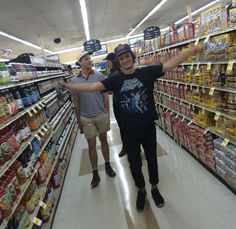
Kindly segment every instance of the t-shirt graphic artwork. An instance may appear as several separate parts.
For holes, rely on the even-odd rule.
[[[141,113],[142,114],[148,111],[148,95],[146,94],[147,90],[142,83],[136,78],[128,80],[125,80],[122,87],[120,91],[120,100],[121,108],[122,110],[131,114],[137,113]]]

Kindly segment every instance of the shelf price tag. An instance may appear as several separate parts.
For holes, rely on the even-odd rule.
[[[196,69],[198,72],[200,65],[200,63],[198,61]]]
[[[35,138],[39,141],[41,141],[41,139],[39,135],[35,135]]]
[[[193,64],[192,62],[190,69],[191,70],[193,70]]]
[[[42,220],[39,219],[35,217],[33,219],[33,223],[38,226],[41,226],[42,224]]]
[[[170,115],[171,115],[175,112],[172,111]]]
[[[35,114],[37,114],[37,111],[34,106],[32,109]]]
[[[194,46],[197,46],[199,43],[199,38],[197,38],[195,42]]]
[[[234,62],[232,61],[230,61],[227,66],[226,72],[227,71],[228,72],[233,70],[233,68]]]
[[[33,149],[32,146],[31,142],[28,143],[28,144],[31,150]]]
[[[210,35],[207,35],[203,43],[207,43],[209,41]]]
[[[46,132],[49,130],[44,127],[41,128]]]
[[[199,92],[199,86],[197,86],[196,91]]]
[[[216,113],[214,119],[214,120],[218,121],[221,115],[221,113],[217,112]]]
[[[178,118],[179,115],[178,114],[174,117],[177,118]]]
[[[30,110],[27,111],[27,112],[31,118],[33,116]]]
[[[180,101],[180,105],[182,105],[183,101],[181,99]]]
[[[42,102],[38,103],[43,107],[45,106]]]
[[[184,116],[181,121],[183,122],[185,120],[185,116]]]
[[[188,85],[185,85],[184,90],[187,91],[188,89]]]
[[[39,130],[39,132],[42,136],[46,136],[45,135],[42,130]]]
[[[209,129],[207,129],[204,131],[204,135],[208,133],[209,131]]]
[[[43,209],[47,209],[47,205],[41,200],[40,199],[39,204]]]
[[[190,87],[190,91],[194,90],[193,89],[193,85],[191,83]]]
[[[37,106],[40,111],[42,108],[40,105],[40,104],[35,105]]]
[[[226,147],[228,145],[229,141],[229,139],[224,139],[224,140],[221,144],[221,146]]]
[[[194,121],[190,121],[188,124],[189,127],[193,122]]]
[[[202,87],[202,91],[205,95],[205,89],[203,85]]]
[[[209,94],[209,95],[213,96],[215,89],[216,88],[211,88]]]
[[[48,123],[47,123],[44,125],[48,128],[46,129],[50,129],[50,125],[49,127]]]
[[[207,71],[210,71],[211,69],[211,65],[213,64],[209,62],[208,64],[207,62]]]
[[[178,82],[176,86],[178,88],[180,83]]]

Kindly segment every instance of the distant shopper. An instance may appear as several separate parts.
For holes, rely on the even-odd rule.
[[[105,170],[107,174],[111,177],[117,176],[113,170],[110,165],[109,158],[109,148],[107,140],[107,133],[110,129],[109,108],[109,101],[107,93],[103,93],[99,91],[89,92],[82,92],[78,91],[73,94],[73,101],[77,117],[78,125],[80,129],[81,133],[84,133],[88,143],[89,152],[90,160],[92,166],[93,172],[93,176],[91,184],[92,189],[93,188],[99,185],[100,179],[97,168],[98,164],[98,160],[96,146],[96,137],[98,136],[101,142],[101,147],[103,155],[105,162]],[[103,75],[97,71],[92,69],[92,63],[90,55],[86,52],[82,52],[78,60],[78,64],[80,65],[81,69],[77,77],[72,80],[72,84],[79,85],[85,83],[92,84],[98,82],[105,79]]]
[[[142,170],[142,161],[140,153],[141,144],[144,149],[148,167],[149,177],[149,181],[152,186],[151,191],[152,197],[158,208],[164,206],[164,200],[157,186],[159,182],[156,149],[156,136],[155,123],[154,121],[157,117],[155,106],[153,93],[154,83],[156,79],[162,76],[164,72],[168,71],[182,63],[190,57],[203,49],[202,44],[184,51],[177,56],[162,64],[136,69],[134,68],[135,56],[128,44],[122,44],[115,48],[115,54],[123,72],[118,76],[108,78],[100,82],[89,84],[67,84],[63,82],[59,83],[60,86],[75,91],[98,91],[107,90],[114,91],[119,98],[121,117],[121,125],[125,130],[125,136],[124,136],[131,173],[138,189],[136,204],[137,211],[141,211],[144,209],[146,201],[146,195],[145,182]]]
[[[121,126],[121,118],[119,102],[118,100],[119,98],[114,92],[113,95],[113,107],[114,115],[115,117],[120,130],[120,134],[122,142],[122,149],[120,153],[119,152],[119,157],[121,157],[125,155],[126,154],[126,150],[124,144],[124,131]],[[116,58],[115,53],[109,53],[104,60],[107,60],[109,72],[108,71],[107,77],[109,77],[118,76],[121,72],[120,67]]]

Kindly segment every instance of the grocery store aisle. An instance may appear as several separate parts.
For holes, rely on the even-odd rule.
[[[156,208],[150,194],[150,186],[147,185],[148,194],[147,197],[149,201],[145,210],[143,213],[138,213],[135,208],[136,189],[134,187],[126,157],[120,158],[118,156],[121,146],[118,129],[112,114],[111,115],[111,130],[108,135],[110,146],[111,161],[117,173],[117,178],[111,178],[105,175],[101,152],[98,145],[99,163],[99,167],[101,179],[100,185],[95,189],[90,189],[91,178],[89,161],[87,153],[87,146],[83,136],[78,134],[74,147],[71,160],[60,201],[55,218],[53,228],[58,229],[64,228],[71,229],[79,228],[84,229],[150,229],[158,228],[165,229],[231,229],[235,228],[236,205],[236,197],[222,184],[196,161],[176,144],[166,135],[161,130],[157,129],[158,142],[160,145],[158,148],[158,155],[160,178],[160,189],[166,201],[166,207],[159,209]],[[143,171],[147,181],[148,179],[146,162],[144,160],[143,165]]]

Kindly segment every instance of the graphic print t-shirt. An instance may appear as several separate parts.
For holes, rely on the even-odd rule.
[[[149,122],[157,118],[154,100],[153,93],[154,84],[155,80],[163,75],[162,69],[162,65],[156,65],[138,69],[136,69],[134,73],[128,75],[121,73],[117,76],[108,78],[102,81],[103,84],[106,89],[114,92],[115,96],[119,97],[121,120],[121,124],[122,128],[127,129],[135,129],[143,126]]]

